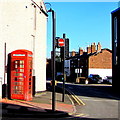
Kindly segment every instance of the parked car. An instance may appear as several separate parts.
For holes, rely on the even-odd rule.
[[[57,77],[56,75],[56,80],[59,81],[63,81],[64,77],[64,75],[58,75]]]
[[[112,83],[112,76],[107,76],[103,79],[103,83],[113,84]]]
[[[88,82],[91,83],[102,83],[103,82],[102,77],[101,77],[97,74],[90,74],[88,78]]]

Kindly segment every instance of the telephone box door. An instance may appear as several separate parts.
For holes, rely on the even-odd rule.
[[[24,63],[25,65],[25,60],[23,59],[19,60],[15,59],[17,60],[12,61],[12,66],[10,66],[14,69],[11,75],[12,75],[11,84],[11,98],[18,99],[24,99],[24,92],[25,88],[24,87],[26,79],[25,81],[26,78],[25,73],[24,67],[25,67]]]

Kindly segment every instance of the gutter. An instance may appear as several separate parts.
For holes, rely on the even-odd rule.
[[[34,0],[31,0],[34,5],[38,7],[43,14],[47,17],[48,17],[48,15],[46,11],[42,9],[44,8],[43,7],[38,5],[37,4]]]

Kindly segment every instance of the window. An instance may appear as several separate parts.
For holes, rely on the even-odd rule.
[[[118,41],[117,37],[118,31],[117,24],[118,20],[117,22],[117,17],[115,17],[114,20],[114,59],[113,57],[114,61],[114,64],[117,65],[118,63],[117,49],[117,39]]]

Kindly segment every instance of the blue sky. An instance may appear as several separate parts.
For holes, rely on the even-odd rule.
[[[69,38],[70,42],[69,47],[70,45],[70,51],[74,50],[77,51],[78,51],[79,47],[81,47],[84,49],[89,45],[94,42],[97,44],[99,42],[101,43],[102,47],[103,48],[107,48],[111,49],[111,11],[115,10],[118,6],[118,2],[48,2],[50,3],[52,8],[56,13],[56,36],[58,37],[62,37],[63,35],[63,33],[65,33],[67,38]],[[47,58],[50,58],[50,54],[52,49],[52,17],[50,12],[49,15],[48,19],[47,42]]]

